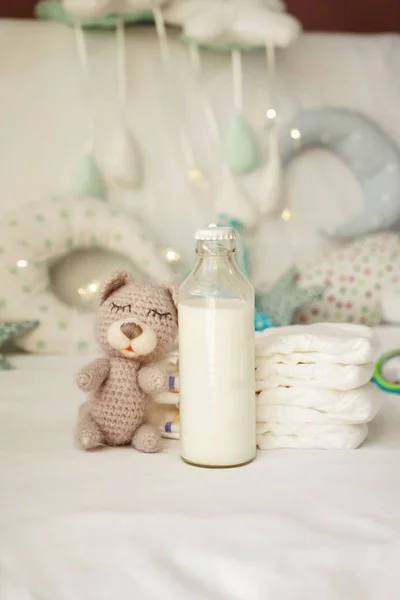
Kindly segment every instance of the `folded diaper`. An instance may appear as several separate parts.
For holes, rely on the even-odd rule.
[[[325,390],[350,390],[364,385],[369,382],[373,374],[375,366],[373,362],[366,364],[359,365],[327,364],[308,363],[286,364],[277,362],[272,358],[256,359],[256,391],[282,386],[301,387],[310,389],[314,388]]]
[[[147,422],[157,427],[161,433],[162,437],[175,439],[179,439],[179,410],[174,403],[168,404],[161,404],[153,397],[149,403],[147,413]]]
[[[302,422],[322,422],[326,419],[330,422],[353,424],[367,423],[374,418],[382,406],[385,394],[371,382],[364,386],[348,391],[324,390],[287,387],[279,387],[262,391],[257,397],[257,421],[290,422],[297,421]]]
[[[370,328],[360,325],[320,323],[309,325],[298,325],[269,329],[256,336],[256,357],[271,356],[277,354],[289,355],[295,353],[321,353],[325,355],[334,355],[334,358],[330,361],[325,357],[318,362],[338,362],[350,365],[365,364],[376,360],[379,349],[379,342],[377,336]]]
[[[178,374],[179,370],[179,356],[178,351],[169,353],[161,362],[157,363],[159,367],[166,371],[169,374]]]
[[[269,423],[257,423],[257,444],[259,448],[264,450],[288,448],[307,449],[354,449],[361,445],[368,435],[368,425],[364,424],[354,425],[350,425],[303,423],[299,424],[291,423],[279,423],[269,422]]]
[[[179,388],[179,355],[177,350],[168,354],[158,365],[169,377],[169,390],[152,395],[149,402],[147,412],[147,421],[157,427],[160,431],[162,436],[166,438],[179,439],[179,394],[177,391]]]
[[[331,354],[315,352],[294,352],[291,354],[286,354],[278,353],[270,355],[256,357],[256,365],[265,363],[265,361],[271,362],[275,364],[278,363],[290,366],[307,363],[330,364],[355,365],[362,364],[366,364],[368,363],[352,362],[343,362],[342,356],[335,354]],[[375,362],[375,358],[374,360],[368,362]]]
[[[313,407],[312,408],[286,405],[279,404],[273,405],[263,404],[257,405],[256,417],[259,422],[293,423],[344,424],[360,424],[370,422],[377,414],[382,404],[379,393],[373,402],[365,404],[359,407],[359,410],[353,410],[349,407],[343,408],[341,412],[336,410],[330,411],[319,410]]]

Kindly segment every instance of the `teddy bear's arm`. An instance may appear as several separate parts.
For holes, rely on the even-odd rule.
[[[149,365],[141,368],[138,373],[138,383],[143,392],[147,394],[154,394],[167,391],[174,392],[179,391],[179,377],[171,375],[169,375],[156,365]]]
[[[97,391],[108,377],[110,372],[110,361],[105,358],[101,358],[94,361],[79,371],[76,378],[76,383],[81,390],[86,392],[93,391]]]

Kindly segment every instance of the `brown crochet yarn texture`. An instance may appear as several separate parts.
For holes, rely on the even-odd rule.
[[[90,398],[79,411],[76,433],[76,440],[81,449],[90,450],[106,445],[120,446],[130,444],[142,452],[155,452],[161,448],[161,439],[158,431],[152,426],[144,423],[148,394],[168,389],[167,377],[159,368],[151,363],[161,360],[171,348],[177,334],[178,318],[176,305],[178,290],[177,286],[166,286],[133,281],[126,271],[118,271],[107,280],[102,289],[96,319],[96,328],[98,340],[107,357],[96,360],[78,373],[77,384],[84,392],[90,392]],[[135,343],[150,330],[152,336],[156,335],[156,345],[148,355],[133,352],[127,358],[123,353],[123,348],[113,346],[109,333],[112,326],[116,327],[124,342],[122,346],[135,348]]]

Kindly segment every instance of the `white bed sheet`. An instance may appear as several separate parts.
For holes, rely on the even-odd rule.
[[[383,411],[371,425],[369,440],[357,451],[290,451],[260,452],[256,461],[245,468],[219,471],[191,468],[180,461],[177,442],[170,441],[160,455],[144,456],[131,449],[110,449],[93,453],[84,453],[73,447],[72,430],[77,408],[83,397],[73,386],[73,374],[84,359],[76,357],[15,357],[16,371],[0,373],[0,600],[145,600],[149,599],[272,600],[368,600],[400,598],[400,397],[388,396]],[[383,347],[394,347],[400,333],[392,330]]]

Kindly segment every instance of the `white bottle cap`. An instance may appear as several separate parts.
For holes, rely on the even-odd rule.
[[[198,229],[195,234],[195,239],[198,240],[210,241],[227,240],[233,240],[237,237],[235,231],[232,227],[223,227],[211,226],[206,228]]]

